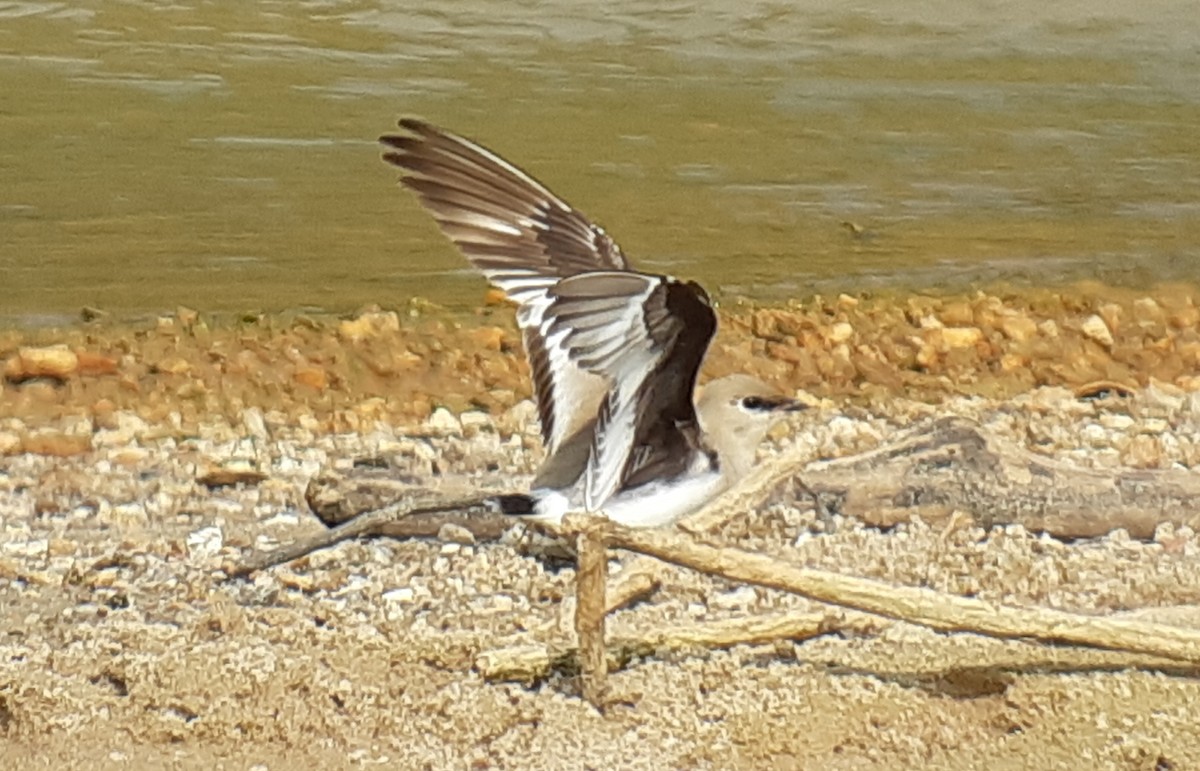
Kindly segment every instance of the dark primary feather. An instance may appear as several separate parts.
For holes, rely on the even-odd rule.
[[[629,270],[629,264],[616,243],[600,228],[528,174],[475,143],[418,120],[404,119],[399,124],[412,135],[384,135],[379,141],[395,150],[384,154],[384,159],[408,172],[401,182],[415,191],[448,235],[481,270],[490,272],[516,268],[558,278],[594,270]],[[500,232],[481,227],[462,215],[479,212],[508,224],[514,232]]]
[[[698,371],[718,324],[705,290],[694,282],[683,282],[668,277],[629,273],[597,272],[564,279],[549,292],[554,301],[546,313],[552,319],[550,330],[566,332],[563,344],[582,368],[612,377],[622,361],[641,354],[626,348],[644,337],[650,344],[653,367],[639,383],[616,383],[617,388],[636,387],[637,412],[641,417],[635,428],[631,449],[621,473],[622,487],[631,488],[657,478],[669,478],[685,470],[696,450],[703,450],[693,398]],[[625,338],[614,334],[604,323],[627,312],[632,302],[639,304],[641,329],[631,329]],[[603,403],[596,431],[603,432],[612,417],[616,388]]]
[[[622,387],[635,387],[639,418],[622,473],[624,488],[683,471],[701,443],[693,400],[697,372],[717,325],[705,291],[695,283],[633,272],[620,248],[607,233],[528,174],[478,144],[416,119],[403,119],[399,125],[407,134],[381,136],[385,160],[405,171],[401,182],[416,194],[444,232],[493,283],[517,301],[539,409],[543,438],[549,446],[554,433],[554,385],[550,354],[541,330],[530,323],[532,303],[545,310],[553,330],[569,329],[565,344],[578,368],[611,378],[630,345],[650,346],[651,370],[639,384],[614,383],[600,409],[599,419],[584,421],[562,440],[564,454],[549,461],[557,479],[571,466],[588,462],[586,449],[596,431],[602,431],[611,401]],[[643,313],[625,330],[605,325],[608,321],[627,319],[630,301],[643,302]]]
[[[699,369],[717,326],[716,316],[702,287],[694,282],[669,280],[658,287],[647,305],[647,325],[659,328],[661,344],[672,349],[660,361],[659,367],[645,381],[639,397],[639,412],[645,417],[638,426],[632,452],[623,473],[624,487],[633,488],[655,479],[672,477],[684,471],[695,450],[708,451],[702,444],[693,398]]]

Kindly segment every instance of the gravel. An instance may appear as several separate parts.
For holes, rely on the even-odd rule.
[[[0,445],[34,431],[91,437],[88,451],[64,456],[23,452],[0,457],[0,744],[15,768],[37,761],[57,767],[188,767],[607,768],[1184,768],[1200,766],[1200,725],[1193,716],[1200,689],[1192,671],[1152,666],[1112,669],[1112,654],[936,633],[905,625],[891,625],[878,635],[672,654],[640,660],[613,677],[614,706],[599,714],[578,697],[575,681],[564,673],[535,684],[485,682],[472,666],[479,652],[519,642],[567,640],[559,603],[573,591],[573,569],[541,563],[501,542],[351,542],[240,582],[222,581],[222,564],[320,527],[302,503],[305,482],[322,467],[346,468],[356,457],[383,458],[432,487],[521,488],[540,460],[531,403],[520,402],[496,415],[435,409],[422,424],[375,422],[354,432],[256,407],[187,427],[118,410],[100,426],[79,416],[0,421]],[[1200,624],[1200,542],[1188,528],[1161,527],[1153,542],[1132,541],[1120,531],[1100,539],[1067,544],[1014,527],[939,529],[917,522],[881,532],[837,516],[831,531],[801,501],[777,499],[723,535],[741,547],[768,551],[806,565],[1004,602],[1103,613],[1155,610],[1183,623]],[[857,404],[826,398],[779,433],[767,453],[800,446],[813,460],[861,452],[926,417],[967,416],[1046,454],[1094,467],[1193,468],[1200,462],[1200,393],[1158,382],[1125,399],[1081,400],[1065,387],[1042,387],[1004,399],[958,396],[931,403],[897,397]],[[809,605],[806,600],[675,569],[653,599],[612,616],[615,634]],[[199,482],[215,469],[262,480],[221,485]]]

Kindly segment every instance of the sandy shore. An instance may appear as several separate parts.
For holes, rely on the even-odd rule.
[[[1193,669],[1090,651],[954,635],[883,622],[874,633],[649,657],[614,675],[615,705],[602,715],[578,698],[576,681],[564,673],[533,683],[487,683],[473,665],[479,653],[509,644],[567,640],[559,602],[572,591],[573,569],[547,565],[505,544],[352,542],[238,583],[220,580],[223,563],[321,527],[303,506],[303,485],[321,468],[348,468],[356,457],[386,458],[404,475],[438,489],[519,487],[536,466],[540,453],[517,335],[503,306],[463,320],[415,307],[330,320],[290,316],[218,322],[184,310],[145,325],[81,324],[70,329],[0,332],[5,374],[0,401],[0,752],[13,767],[50,768],[720,768],[1075,768],[1180,769],[1200,767],[1199,682]],[[1194,468],[1200,461],[1200,317],[1188,286],[1145,292],[1079,286],[1068,291],[952,298],[834,298],[795,308],[727,308],[708,375],[744,369],[809,392],[821,406],[797,416],[764,452],[800,449],[813,460],[850,455],[933,416],[961,415],[1050,456],[1091,467]],[[1147,543],[1116,534],[1070,544],[1021,530],[907,524],[883,533],[837,515],[829,528],[802,499],[780,494],[761,510],[725,527],[720,540],[821,568],[1004,602],[1098,613],[1148,613],[1179,624],[1200,625],[1200,541],[1190,529],[1164,527]],[[649,601],[612,616],[614,634],[810,605],[802,599],[672,569],[667,585]]]

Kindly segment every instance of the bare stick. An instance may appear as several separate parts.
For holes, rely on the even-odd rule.
[[[684,535],[654,530],[636,530],[605,522],[606,537],[610,546],[627,549],[700,571],[805,596],[815,600],[853,608],[947,632],[971,632],[999,638],[1027,638],[1050,642],[1064,642],[1103,649],[1150,654],[1200,664],[1200,630],[1123,618],[1089,616],[1042,608],[1005,606],[913,587],[894,586],[866,579],[803,568],[764,555],[736,549],[711,546]]]
[[[633,658],[695,648],[722,649],[742,644],[759,644],[783,639],[802,640],[851,627],[867,630],[878,628],[881,622],[877,617],[857,613],[845,622],[835,622],[836,615],[826,611],[805,611],[774,614],[701,623],[657,629],[635,637],[617,638],[606,648],[608,669],[615,670],[622,668]],[[475,661],[476,669],[488,680],[513,680],[527,682],[545,677],[555,668],[571,670],[579,665],[580,652],[577,648],[536,644],[525,644],[482,652]]]
[[[575,625],[578,642],[583,697],[597,709],[602,709],[607,682],[607,660],[605,644],[605,619],[607,612],[606,595],[608,551],[604,536],[605,520],[597,516],[568,517],[565,524],[568,529],[577,533],[577,556]]]
[[[262,569],[294,560],[345,540],[384,533],[397,537],[434,537],[446,523],[456,524],[470,529],[480,516],[491,513],[480,497],[418,508],[398,503],[360,515],[334,528],[324,530],[268,552],[256,554],[240,564],[227,568],[226,573],[231,577],[245,576]],[[446,517],[447,513],[459,513],[461,517]]]
[[[763,500],[785,480],[797,474],[803,467],[812,452],[805,449],[792,449],[777,456],[762,465],[734,487],[711,501],[697,512],[683,519],[679,524],[682,529],[698,535],[714,531],[732,519],[758,509]]]
[[[630,564],[624,565],[622,571],[607,588],[607,612],[611,613],[647,598],[661,586],[665,566],[655,559],[639,556]]]

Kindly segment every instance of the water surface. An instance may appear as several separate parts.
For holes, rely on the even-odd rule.
[[[997,280],[1044,283],[1091,276],[1119,283],[1200,278],[1200,19],[1191,0],[1037,3],[874,2],[483,2],[442,0],[420,4],[374,0],[310,2],[0,2],[0,317],[22,323],[73,315],[85,304],[128,315],[187,305],[207,310],[352,309],[367,302],[400,306],[415,294],[462,308],[478,301],[481,285],[380,160],[375,140],[402,115],[418,115],[474,136],[526,168],[607,228],[642,267],[697,277],[719,295],[769,299],[897,285],[935,286]]]

